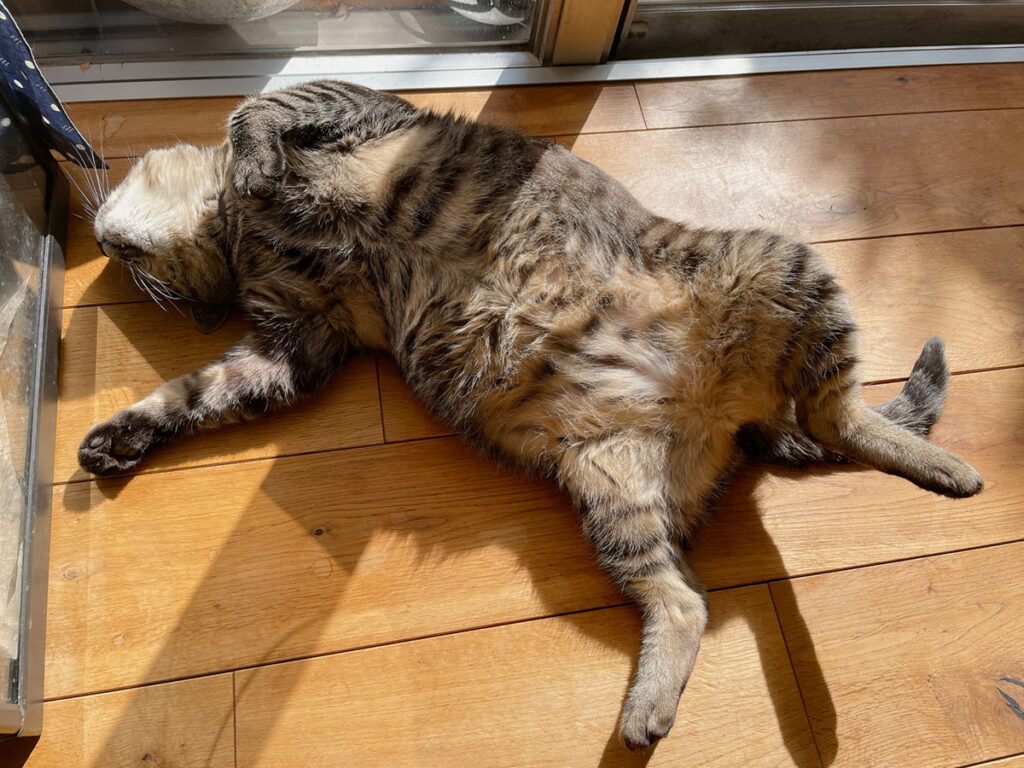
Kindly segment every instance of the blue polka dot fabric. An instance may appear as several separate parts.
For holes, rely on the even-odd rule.
[[[34,135],[69,160],[81,166],[91,168],[103,168],[108,167],[74,126],[61,103],[39,70],[28,44],[4,3],[0,0],[0,88],[11,107],[25,119]],[[0,132],[6,129],[10,118],[0,119]]]

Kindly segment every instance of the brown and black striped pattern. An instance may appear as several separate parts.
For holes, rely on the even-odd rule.
[[[806,246],[768,231],[718,231],[686,226],[647,212],[620,184],[561,147],[455,117],[420,111],[398,98],[337,82],[317,82],[250,99],[230,117],[228,144],[214,151],[183,147],[149,152],[103,205],[94,224],[103,252],[144,272],[168,294],[187,298],[202,329],[216,325],[233,303],[249,315],[253,331],[221,360],[172,382],[90,431],[80,447],[80,464],[96,474],[131,470],[151,450],[183,433],[257,415],[324,386],[352,348],[384,349],[393,354],[407,382],[433,410],[493,456],[556,477],[577,504],[584,531],[604,568],[644,612],[643,647],[619,726],[626,745],[641,748],[666,735],[694,661],[706,620],[704,592],[680,553],[680,543],[704,513],[740,453],[790,463],[851,458],[942,493],[963,497],[980,491],[982,479],[971,467],[924,439],[942,406],[948,376],[940,341],[928,342],[902,395],[875,411],[860,400],[854,324],[839,286],[821,259]]]

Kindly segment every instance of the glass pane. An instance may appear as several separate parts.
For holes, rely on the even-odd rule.
[[[182,58],[191,55],[285,55],[316,52],[357,53],[390,51],[499,49],[528,50],[537,0],[434,0],[426,2],[402,2],[398,0],[132,0],[131,4],[116,0],[15,0],[7,2],[42,63],[75,63],[84,67],[99,62]]]
[[[38,338],[39,264],[44,229],[46,177],[7,114],[0,109],[0,260],[0,690],[8,702],[18,702],[17,678],[21,605],[24,523],[26,515],[30,412]]]
[[[619,41],[614,58],[623,59],[897,47],[979,45],[1019,43],[1024,25],[1024,2],[995,0],[966,3],[946,3],[939,0],[881,0],[869,4],[859,0],[749,0],[739,3],[729,0],[639,0],[628,33]]]

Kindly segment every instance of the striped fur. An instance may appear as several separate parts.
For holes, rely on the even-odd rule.
[[[747,454],[789,463],[847,458],[908,478],[923,487],[958,497],[978,492],[983,481],[971,467],[924,439],[941,408],[947,377],[940,341],[929,341],[901,397],[873,411],[861,404],[854,324],[842,292],[824,262],[809,247],[768,231],[719,231],[687,226],[647,212],[620,184],[559,146],[451,116],[420,111],[399,98],[336,82],[317,82],[250,99],[230,117],[228,144],[214,151],[183,147],[149,152],[101,208],[94,227],[104,253],[144,272],[168,293],[189,299],[201,326],[211,327],[233,303],[250,316],[252,332],[220,361],[169,383],[88,433],[80,449],[80,464],[96,474],[131,470],[153,448],[190,431],[260,414],[323,387],[353,348],[391,352],[410,386],[436,413],[493,456],[556,477],[574,500],[600,563],[644,612],[644,637],[636,674],[622,713],[621,735],[628,747],[646,747],[669,731],[707,619],[703,592],[678,546],[702,516],[736,459],[738,442]]]

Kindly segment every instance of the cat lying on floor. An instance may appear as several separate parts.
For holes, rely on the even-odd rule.
[[[972,467],[925,439],[943,404],[948,376],[940,340],[928,342],[901,396],[873,410],[860,400],[854,323],[841,290],[823,260],[807,246],[768,231],[721,231],[691,227],[647,212],[620,184],[560,146],[449,115],[421,111],[400,98],[344,83],[321,81],[251,98],[230,117],[228,143],[216,149],[184,145],[148,152],[101,206],[95,218],[95,234],[105,255],[124,264],[153,293],[187,300],[200,331],[215,330],[234,306],[248,314],[252,329],[223,359],[168,383],[88,432],[78,452],[81,466],[96,474],[128,472],[155,448],[190,432],[261,414],[322,388],[353,349],[385,350],[393,355],[407,383],[434,412],[494,457],[556,478],[578,507],[581,524],[602,566],[643,612],[642,650],[620,721],[621,738],[631,748],[646,747],[669,732],[708,617],[704,591],[684,559],[680,544],[702,517],[741,453],[790,464],[845,457],[904,477],[924,488],[953,496],[977,494],[983,481]]]

